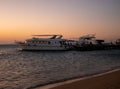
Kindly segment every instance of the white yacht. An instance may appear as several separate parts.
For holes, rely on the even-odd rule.
[[[81,45],[87,45],[92,44],[96,44],[96,40],[95,37],[96,39],[95,34],[89,34],[84,36],[83,36],[79,38],[78,44]]]
[[[16,42],[22,50],[69,50],[70,48],[70,46],[68,40],[64,39],[62,39],[62,35],[33,35],[33,38],[25,40],[25,42]],[[51,36],[50,37],[50,38],[47,37]]]

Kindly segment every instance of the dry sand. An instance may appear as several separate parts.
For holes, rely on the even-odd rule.
[[[79,79],[71,80],[60,83],[52,84],[53,85],[48,85],[45,87],[34,88],[37,89],[120,89],[120,69],[116,69],[118,70],[114,70],[114,71],[101,74],[96,75],[91,77],[87,77],[82,79],[81,78]]]

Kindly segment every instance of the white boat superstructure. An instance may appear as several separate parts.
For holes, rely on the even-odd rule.
[[[95,37],[96,39],[95,34],[89,34],[84,36],[83,36],[79,38],[78,44],[81,45],[94,44],[96,44],[95,39],[96,41]]]
[[[28,39],[24,42],[16,42],[22,50],[66,50],[70,49],[70,45],[67,43],[69,43],[68,40],[64,39],[62,39],[62,35],[33,35],[34,37],[30,39]],[[49,39],[48,36],[51,36]]]

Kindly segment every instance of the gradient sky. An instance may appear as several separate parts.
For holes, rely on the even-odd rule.
[[[115,39],[120,38],[120,0],[0,0],[0,43],[11,43],[15,41],[13,40],[24,40],[34,34],[63,34],[65,38],[76,38],[86,34],[96,34],[97,38],[108,39]]]

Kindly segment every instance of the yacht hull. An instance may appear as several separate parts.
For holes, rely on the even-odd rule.
[[[49,50],[57,50],[55,51],[60,50],[69,50],[71,48],[64,46],[27,46],[23,45],[25,46],[21,45],[23,46],[20,45],[21,50],[32,51],[42,51],[46,50],[44,51]]]

